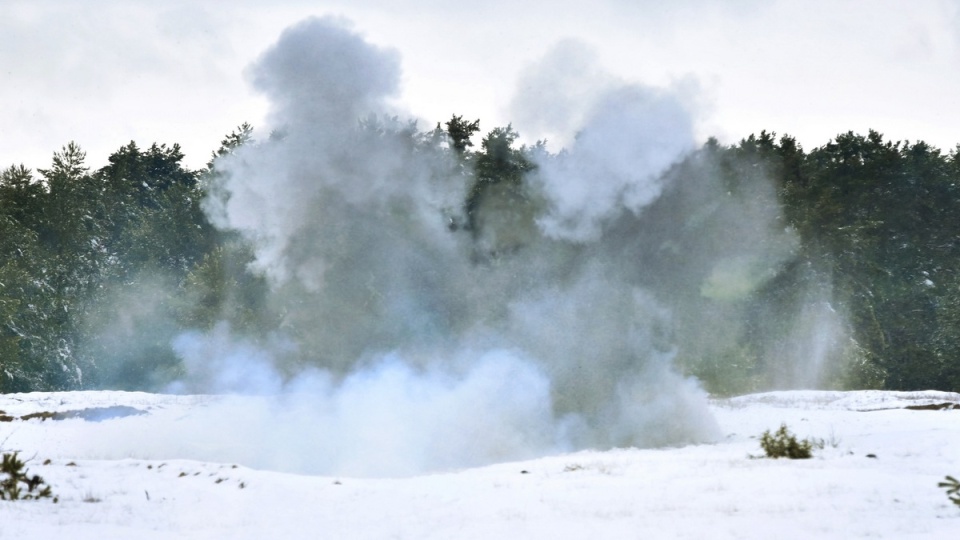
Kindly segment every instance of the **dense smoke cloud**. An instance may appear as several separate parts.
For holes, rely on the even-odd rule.
[[[597,101],[568,152],[559,158],[540,163],[541,169],[542,189],[550,204],[550,211],[538,221],[547,236],[580,241],[598,240],[602,232],[602,222],[615,217],[622,209],[637,212],[660,196],[663,173],[694,147],[691,119],[679,100],[672,96],[637,86],[625,86],[608,91]]]
[[[537,220],[546,236],[577,241],[597,241],[601,233],[602,225],[625,210],[636,213],[660,196],[664,172],[694,148],[694,123],[683,93],[625,83],[603,69],[590,47],[573,40],[565,40],[556,45],[539,61],[529,66],[519,81],[517,95],[510,104],[511,113],[522,131],[530,131],[549,143],[566,149],[559,159],[540,160],[539,187],[549,203],[549,211]]]
[[[596,102],[599,96],[617,85],[618,81],[601,66],[596,53],[586,45],[573,39],[566,39],[553,46],[541,59],[528,65],[519,76],[515,94],[509,105],[510,117],[526,136],[548,141],[553,146],[560,148],[568,146],[584,124],[591,105]]]
[[[649,245],[663,251],[690,216],[653,219],[646,230],[637,230],[637,218],[670,187],[668,171],[694,149],[693,120],[682,99],[666,90],[619,83],[613,79],[545,104],[561,101],[571,118],[538,118],[536,109],[524,110],[526,120],[577,132],[564,153],[535,153],[536,167],[523,182],[523,204],[512,204],[508,186],[488,188],[472,217],[463,215],[468,186],[453,152],[391,115],[400,73],[397,54],[367,43],[342,20],[323,17],[294,25],[249,69],[254,85],[272,101],[272,137],[217,160],[220,196],[208,201],[208,211],[220,229],[237,231],[255,246],[253,270],[269,277],[272,303],[285,318],[274,336],[256,341],[235,334],[225,323],[208,333],[186,333],[174,343],[189,373],[177,389],[193,392],[239,391],[275,395],[276,414],[260,428],[249,464],[291,469],[311,455],[309,472],[363,474],[406,474],[589,447],[672,445],[712,440],[718,434],[699,385],[676,370],[676,312],[667,304],[678,278],[657,269]],[[725,206],[732,228],[689,247],[702,250],[688,272],[706,287],[700,296],[745,293],[771,277],[790,255],[792,236],[779,225],[779,214],[754,198]],[[534,86],[566,81],[561,59],[574,53],[585,64],[590,56],[567,43],[563,52],[549,54]],[[237,441],[221,435],[216,444],[227,447]],[[473,220],[473,231],[451,226]],[[533,104],[535,99],[520,96],[514,104]]]

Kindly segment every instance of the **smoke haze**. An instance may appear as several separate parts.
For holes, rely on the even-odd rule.
[[[534,152],[537,168],[524,179],[523,205],[514,205],[504,187],[486,190],[471,232],[450,226],[465,221],[463,202],[469,190],[453,153],[414,133],[414,127],[394,117],[400,70],[397,53],[368,44],[341,19],[319,17],[292,26],[248,71],[253,84],[271,100],[271,137],[217,160],[220,196],[209,199],[206,209],[219,228],[238,232],[256,248],[251,270],[268,276],[272,303],[284,317],[277,334],[263,341],[238,336],[225,322],[211,331],[181,334],[174,345],[189,374],[172,389],[181,392],[238,392],[273,396],[269,418],[245,414],[248,429],[212,435],[199,428],[190,435],[210,448],[249,447],[246,464],[327,474],[410,474],[593,447],[680,445],[714,440],[718,433],[699,383],[677,371],[674,360],[682,337],[675,331],[677,319],[711,315],[675,308],[673,289],[683,285],[700,299],[740,297],[769,280],[791,258],[796,238],[783,228],[772,188],[759,182],[749,198],[727,200],[713,209],[727,227],[714,236],[683,239],[688,263],[671,272],[662,267],[697,216],[680,209],[661,218],[647,215],[647,208],[671,187],[669,170],[694,151],[693,119],[682,98],[669,90],[622,83],[593,66],[588,49],[564,42],[532,70],[513,106],[521,120],[542,129],[573,133],[563,153]],[[708,179],[689,187],[685,201],[724,200],[725,190]],[[577,82],[565,66],[595,74],[591,82]],[[731,324],[721,313],[714,322],[720,333]],[[217,406],[201,414],[215,416]]]

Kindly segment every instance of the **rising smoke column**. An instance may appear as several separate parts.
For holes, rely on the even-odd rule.
[[[636,214],[659,197],[662,191],[665,171],[694,149],[693,120],[679,93],[620,81],[600,68],[595,54],[585,45],[573,40],[565,40],[555,46],[544,58],[527,68],[518,85],[518,93],[510,106],[522,129],[529,127],[546,137],[556,137],[565,147],[560,156],[547,155],[538,162],[540,172],[534,180],[549,204],[547,211],[537,219],[545,236],[581,242],[599,241],[604,225],[626,211]]]
[[[661,303],[667,315],[662,318],[681,363],[699,373],[715,372],[708,376],[712,387],[721,392],[816,387],[831,383],[857,353],[844,327],[844,317],[830,305],[830,277],[816,275],[799,258],[800,238],[785,220],[767,162],[750,155],[751,143],[745,140],[739,151],[725,151],[710,143],[694,152],[693,121],[689,111],[700,107],[690,81],[680,80],[670,90],[623,82],[602,70],[590,48],[571,40],[559,44],[540,61],[528,66],[518,84],[520,92],[511,105],[519,129],[559,138],[566,146],[560,154],[538,153],[538,170],[529,180],[544,198],[546,210],[535,218],[544,236],[583,244],[597,263],[618,271],[621,279]]]
[[[636,278],[638,260],[613,248],[624,241],[610,235],[611,224],[626,215],[638,215],[662,193],[662,173],[692,148],[691,119],[681,103],[665,91],[627,85],[606,89],[584,110],[582,130],[566,154],[542,157],[537,173],[525,182],[529,204],[519,208],[496,204],[495,193],[479,211],[486,231],[451,231],[451,216],[461,212],[468,187],[451,152],[413,133],[389,105],[398,93],[399,61],[395,52],[368,44],[342,20],[321,17],[294,25],[249,69],[253,83],[272,103],[270,122],[275,135],[216,161],[223,196],[208,201],[208,213],[220,229],[237,231],[255,246],[253,270],[269,277],[273,301],[285,315],[277,348],[253,344],[222,325],[210,333],[187,333],[174,344],[194,377],[181,381],[184,389],[280,392],[286,412],[261,426],[282,449],[261,448],[267,466],[299,461],[292,454],[313,456],[311,473],[399,474],[527,457],[577,448],[677,444],[709,440],[717,434],[702,389],[674,370],[669,309]],[[510,249],[498,249],[499,234],[487,234],[488,244],[475,240],[510,222]],[[295,419],[295,427],[283,428],[285,419]]]

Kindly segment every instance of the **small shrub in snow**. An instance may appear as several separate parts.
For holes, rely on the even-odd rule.
[[[57,498],[53,496],[51,487],[45,483],[44,479],[38,475],[29,476],[25,468],[25,463],[19,459],[17,451],[12,453],[4,453],[0,465],[0,474],[5,474],[7,478],[0,480],[0,500],[33,500],[43,498],[53,498],[53,502],[57,502]]]
[[[944,482],[938,483],[938,487],[946,488],[948,498],[956,505],[960,507],[960,482],[954,477],[947,475]]]
[[[780,428],[772,435],[768,429],[761,437],[760,443],[768,458],[772,458],[807,459],[812,457],[812,444],[810,440],[806,440],[798,441],[796,437],[788,431],[785,424],[781,424]]]

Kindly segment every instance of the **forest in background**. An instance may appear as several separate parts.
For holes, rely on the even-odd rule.
[[[872,131],[867,134],[846,133],[808,152],[791,137],[762,132],[727,147],[712,139],[665,171],[660,196],[646,207],[602,224],[644,271],[636,278],[653,289],[671,313],[669,327],[660,331],[678,370],[698,378],[709,392],[722,395],[812,384],[799,374],[797,350],[824,354],[816,384],[831,389],[960,390],[960,147],[947,153],[921,142],[893,142]],[[246,123],[226,137],[204,170],[188,170],[178,145],[154,144],[144,149],[132,142],[113,153],[104,167],[91,171],[79,146],[72,142],[54,154],[50,168],[33,171],[18,164],[0,172],[0,392],[88,389],[166,390],[185,370],[171,343],[185,330],[207,331],[222,323],[255,342],[283,333],[299,345],[294,359],[286,365],[291,376],[301,365],[322,361],[324,344],[311,341],[311,330],[287,316],[290,305],[271,302],[269,278],[254,271],[254,248],[247,238],[212,225],[205,201],[223,196],[217,160],[248,144],[268,144],[282,132],[256,142]],[[512,127],[497,127],[481,137],[479,123],[456,116],[427,132],[391,119],[361,121],[353,138],[389,139],[408,151],[440,156],[446,181],[463,186],[462,205],[436,217],[471,246],[472,265],[494,265],[525,250],[522,234],[514,241],[489,243],[490,231],[534,227],[531,208],[544,204],[534,189],[538,163],[550,158],[544,145],[521,146]],[[772,266],[733,257],[725,267],[704,264],[736,246],[703,243],[718,230],[736,231],[741,208],[775,216],[784,232],[786,255]],[[826,341],[817,347],[794,342],[797,327]],[[585,249],[571,241],[570,250]]]

